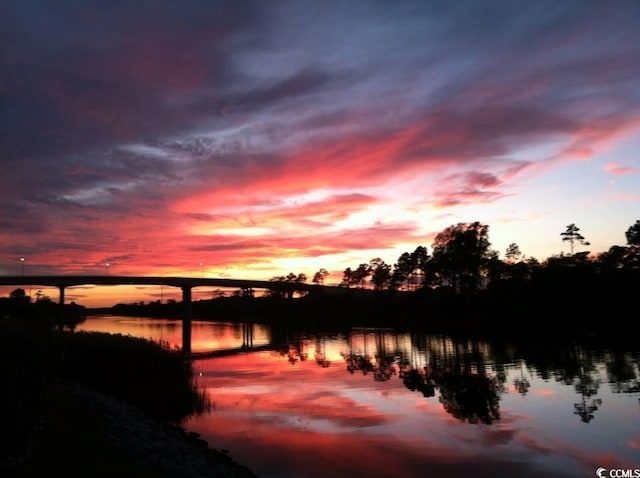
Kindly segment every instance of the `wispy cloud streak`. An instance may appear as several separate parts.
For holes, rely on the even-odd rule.
[[[495,208],[525,193],[528,181],[578,159],[589,160],[638,132],[640,56],[637,3],[622,0],[615,7],[577,2],[462,2],[447,6],[412,1],[392,6],[368,2],[185,2],[175,5],[120,4],[108,7],[93,0],[55,5],[14,2],[0,6],[5,25],[0,35],[0,149],[0,256],[6,262],[26,252],[42,263],[82,269],[105,257],[127,252],[131,269],[180,268],[206,253],[208,263],[223,266],[230,253],[266,267],[280,255],[314,256],[390,247],[434,234],[412,212],[416,205],[457,215],[467,207]],[[638,172],[636,157],[609,160],[603,169],[607,174],[633,176]],[[68,249],[83,257],[74,267],[63,257]],[[382,206],[393,204],[394,215]]]

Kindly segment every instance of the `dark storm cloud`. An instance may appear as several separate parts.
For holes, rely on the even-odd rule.
[[[357,2],[333,12],[312,2],[277,3],[260,13],[259,6],[242,3],[182,2],[178,4],[113,4],[106,10],[102,4],[90,2],[64,2],[55,6],[44,3],[5,5],[9,26],[3,33],[7,52],[2,63],[4,115],[0,119],[7,140],[3,147],[6,161],[38,159],[40,167],[73,160],[76,155],[131,141],[146,142],[192,129],[225,114],[249,112],[328,87],[331,75],[361,67],[361,76],[354,76],[362,95],[370,96],[379,84],[361,81],[367,71],[371,78],[387,78],[387,89],[396,76],[419,73],[425,64],[445,67],[437,74],[444,85],[421,107],[429,109],[455,100],[460,112],[434,118],[446,128],[453,121],[465,121],[477,131],[480,147],[483,131],[489,134],[520,124],[524,133],[539,126],[532,119],[541,114],[505,86],[513,87],[533,73],[560,83],[585,81],[596,72],[610,80],[637,77],[639,62],[628,61],[636,51],[625,47],[615,58],[585,58],[573,49],[587,41],[584,33],[601,26],[589,23],[597,13],[584,13],[572,2],[525,5],[515,2],[490,3],[464,2],[437,8],[422,2],[407,3],[392,9],[383,3]],[[234,58],[237,48],[251,48],[262,54],[268,47],[281,48],[288,42],[308,54],[307,63],[318,62],[314,69],[302,64],[291,72],[272,71],[270,83],[250,76]],[[518,102],[503,107],[513,113],[477,121],[488,105],[464,105],[471,89],[493,84],[499,97],[489,96],[486,101]],[[544,55],[544,65],[522,65],[522,54],[530,54],[537,62]],[[513,81],[511,85],[495,84],[496,73]],[[339,113],[319,110],[317,121]],[[318,56],[333,50],[335,58],[330,61]],[[410,118],[401,119],[394,127],[405,128]],[[472,73],[461,75],[449,74],[447,68]],[[557,117],[554,122],[572,123],[569,118]],[[296,19],[287,17],[290,12],[300,14]],[[618,68],[606,68],[613,60]],[[549,108],[557,103],[549,96]],[[306,33],[304,21],[312,25]],[[480,58],[473,67],[471,57]],[[99,179],[88,175],[86,181]],[[306,124],[315,122],[311,115]]]
[[[187,93],[204,86],[214,87],[223,83],[229,71],[229,52],[224,44],[251,25],[253,9],[245,2],[219,4],[212,2],[150,3],[109,3],[108,8],[102,2],[15,2],[1,6],[6,23],[1,36],[7,53],[0,62],[2,74],[3,106],[0,124],[5,132],[3,146],[10,159],[53,156],[103,147],[116,143],[188,127],[195,118],[170,103],[170,96]]]
[[[261,108],[273,105],[285,100],[294,100],[298,97],[306,95],[320,90],[330,83],[330,75],[322,72],[306,70],[308,71],[300,71],[289,77],[280,79],[273,84],[265,87],[259,86],[255,89],[242,94],[232,95],[226,99],[227,103],[221,106],[221,109],[231,111],[245,110],[252,111]]]
[[[513,1],[479,2],[275,1],[102,2],[92,1],[59,1],[1,2],[0,61],[0,225],[28,245],[43,233],[88,243],[109,232],[125,243],[124,235],[144,232],[162,237],[183,218],[203,222],[217,218],[216,207],[235,205],[249,207],[277,204],[283,195],[323,188],[347,189],[353,186],[376,186],[397,176],[457,167],[456,174],[442,173],[451,188],[439,190],[431,203],[443,206],[475,201],[488,202],[504,197],[507,179],[530,163],[513,159],[515,153],[548,140],[567,139],[567,151],[589,150],[592,142],[617,136],[640,115],[640,29],[640,8],[636,2]],[[355,240],[339,246],[360,248],[367,238],[354,233]],[[291,218],[285,209],[268,217],[281,223]],[[173,215],[172,207],[182,200],[189,206]],[[124,222],[129,217],[145,219],[138,224]],[[199,197],[208,194],[215,200],[210,204]]]

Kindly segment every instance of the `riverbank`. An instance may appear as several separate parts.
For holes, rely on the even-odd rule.
[[[191,316],[193,320],[265,324],[277,330],[294,330],[298,327],[320,331],[346,332],[354,327],[379,327],[472,337],[479,339],[498,339],[522,342],[581,340],[590,340],[596,335],[601,339],[617,342],[626,337],[633,337],[633,331],[628,318],[628,310],[633,310],[634,289],[639,283],[627,282],[598,291],[557,287],[553,290],[534,285],[485,291],[473,295],[455,294],[449,287],[436,290],[425,289],[409,292],[360,294],[358,290],[345,291],[344,296],[328,297],[311,295],[293,299],[278,297],[225,297],[196,301],[191,304]],[[185,312],[184,304],[177,302],[163,303],[150,303],[120,304],[98,312],[131,317],[182,318]],[[606,317],[606,326],[593,326],[591,319],[596,312]]]
[[[212,448],[195,434],[183,430],[179,425],[185,417],[203,406],[203,393],[194,385],[190,363],[180,352],[146,340],[128,336],[94,333],[60,332],[36,322],[3,320],[0,324],[0,367],[5,393],[0,394],[0,407],[4,415],[0,465],[0,477],[39,478],[48,476],[135,477],[254,478],[255,474],[225,454]]]
[[[254,474],[247,468],[237,463],[224,453],[211,448],[195,434],[190,434],[181,428],[160,422],[125,402],[76,385],[56,384],[50,392],[44,412],[41,432],[33,443],[33,449],[21,467],[17,476],[21,478],[32,478],[48,476],[90,476],[94,478],[130,477],[143,478],[183,477],[188,478],[256,478]]]

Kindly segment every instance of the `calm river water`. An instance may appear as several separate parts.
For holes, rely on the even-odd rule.
[[[632,476],[640,466],[640,347],[633,350],[577,345],[513,345],[383,329],[353,329],[349,333],[331,334],[296,333],[267,326],[195,321],[192,328],[193,352],[220,351],[217,356],[194,361],[199,385],[207,390],[213,406],[208,414],[190,418],[185,427],[198,433],[214,448],[228,450],[231,456],[263,478],[448,477],[594,477],[599,467],[603,476]],[[181,322],[176,320],[106,316],[89,318],[76,329],[128,334],[181,345]],[[249,343],[254,350],[242,350]]]

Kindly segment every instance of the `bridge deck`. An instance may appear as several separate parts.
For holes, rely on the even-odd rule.
[[[182,322],[182,350],[187,353],[191,353],[192,288],[207,286],[230,288],[251,288],[275,290],[284,292],[303,291],[324,291],[330,289],[344,291],[344,289],[334,286],[328,286],[293,282],[235,279],[149,276],[80,275],[23,275],[19,276],[0,276],[0,286],[46,286],[57,287],[60,292],[59,304],[64,304],[65,294],[65,288],[83,285],[163,285],[181,288],[184,307]]]
[[[68,287],[83,285],[164,285],[182,288],[202,287],[207,286],[229,288],[251,288],[289,291],[291,290],[306,291],[338,288],[334,286],[329,286],[301,283],[278,281],[271,281],[247,279],[209,278],[151,276],[80,275],[26,275],[22,276],[0,276],[0,286],[39,285],[39,286]]]

